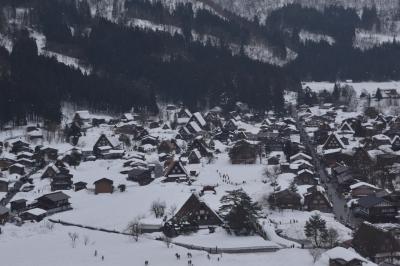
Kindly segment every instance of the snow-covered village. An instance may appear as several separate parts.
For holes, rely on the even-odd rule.
[[[400,0],[0,0],[0,266],[400,266]]]
[[[217,106],[205,111],[190,110],[184,106],[164,104],[156,116],[144,111],[126,113],[113,117],[82,110],[64,109],[63,128],[53,132],[39,123],[28,123],[24,126],[6,127],[0,133],[0,198],[0,245],[2,265],[40,265],[302,265],[334,266],[341,265],[398,265],[400,258],[399,252],[400,156],[399,117],[395,115],[400,97],[398,83],[303,83],[303,90],[297,94],[292,92],[285,93],[285,113],[255,112],[245,103],[237,102],[232,112]]]

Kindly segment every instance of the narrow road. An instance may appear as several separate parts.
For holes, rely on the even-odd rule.
[[[8,192],[4,198],[0,200],[0,205],[5,206],[9,203],[12,199],[20,190],[22,186],[28,182],[29,177],[36,173],[41,169],[39,168],[33,168],[29,173],[19,178],[20,179],[16,181],[13,186]]]
[[[311,142],[310,138],[306,132],[304,126],[300,121],[298,117],[296,108],[292,105],[291,109],[292,113],[292,117],[295,119],[297,127],[300,133],[301,139],[303,143],[310,152],[316,172],[319,178],[321,184],[326,188],[329,198],[332,203],[333,207],[333,212],[337,220],[343,224],[347,226],[352,228],[356,227],[357,223],[357,219],[355,219],[351,211],[346,206],[347,201],[337,191],[336,185],[330,182],[330,179],[325,166],[319,157],[316,151],[315,147]]]

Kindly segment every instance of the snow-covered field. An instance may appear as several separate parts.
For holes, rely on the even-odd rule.
[[[86,266],[105,265],[114,266],[143,265],[147,259],[150,266],[171,266],[188,265],[186,256],[187,250],[183,248],[173,245],[169,248],[162,242],[141,237],[137,243],[132,238],[125,236],[56,225],[50,230],[44,223],[24,225],[24,230],[13,225],[7,225],[0,239],[0,246],[2,262],[6,262],[6,266],[26,266],[29,260],[29,265]],[[249,265],[254,266],[263,266],[267,265],[276,266],[313,266],[312,258],[307,250],[295,249],[287,249],[271,253],[210,255],[210,259],[207,258],[207,253],[202,251],[191,251],[193,265],[200,266],[212,265],[233,266]],[[79,236],[74,249],[72,243],[68,235],[69,232],[76,232]],[[181,260],[175,259],[175,253],[181,254]],[[87,245],[83,244],[85,239],[89,239]],[[102,262],[101,256],[105,256]],[[98,255],[94,256],[96,250]]]

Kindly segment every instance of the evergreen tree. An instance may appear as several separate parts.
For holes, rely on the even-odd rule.
[[[375,95],[376,100],[379,102],[383,99],[382,93],[380,88],[378,88]]]
[[[221,201],[222,205],[219,210],[219,212],[229,226],[230,229],[234,231],[238,235],[248,235],[254,233],[255,228],[254,225],[259,217],[259,213],[261,209],[259,205],[253,202],[252,200],[244,190],[240,189],[239,190],[227,191],[227,194],[222,197],[220,201]]]
[[[328,236],[327,233],[328,233],[326,225],[326,221],[322,219],[319,213],[315,213],[317,214],[312,215],[308,221],[306,222],[305,229],[305,233],[306,237],[310,239],[313,243],[314,246],[318,248],[322,247]]]
[[[332,95],[331,97],[333,102],[338,102],[340,98],[341,92],[340,85],[337,83],[335,83],[333,90]]]

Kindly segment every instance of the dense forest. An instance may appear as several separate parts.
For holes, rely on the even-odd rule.
[[[20,32],[11,54],[2,51],[4,61],[11,66],[2,79],[5,85],[1,88],[6,96],[2,98],[4,102],[1,120],[5,122],[13,118],[19,119],[27,115],[40,116],[53,121],[60,121],[60,101],[70,101],[93,108],[118,112],[126,111],[133,107],[146,107],[156,112],[156,94],[164,100],[179,101],[193,107],[212,105],[224,105],[228,107],[238,100],[247,102],[254,108],[262,110],[274,109],[280,112],[283,108],[283,93],[285,89],[298,86],[299,82],[291,78],[283,69],[249,59],[242,54],[234,56],[226,46],[215,47],[211,45],[192,41],[183,35],[172,35],[165,32],[146,31],[113,23],[101,18],[91,18],[85,5],[78,9],[64,2],[47,0],[41,2],[33,20],[38,24],[38,28],[46,35],[49,46],[79,55],[93,67],[92,74],[88,76],[60,64],[54,60],[38,56],[36,44],[26,33]],[[76,25],[75,35],[69,30],[70,25]],[[90,34],[85,30],[90,26]]]
[[[264,24],[260,24],[256,16],[251,22],[226,11],[223,18],[210,11],[203,9],[195,11],[190,4],[179,4],[172,10],[164,7],[159,1],[130,0],[125,3],[125,13],[115,22],[91,14],[87,1],[61,0],[7,0],[2,5],[25,5],[31,9],[29,16],[30,28],[43,33],[47,38],[46,49],[78,58],[92,67],[91,75],[87,75],[38,54],[38,49],[26,30],[16,27],[11,27],[0,12],[0,32],[13,33],[14,47],[11,53],[0,47],[0,81],[1,105],[0,122],[24,120],[26,116],[39,117],[59,123],[61,117],[60,106],[62,101],[69,101],[92,109],[119,112],[127,111],[133,107],[157,112],[156,99],[175,102],[180,101],[193,108],[221,105],[229,108],[237,100],[246,102],[252,107],[259,110],[273,109],[279,111],[283,110],[283,93],[285,89],[296,90],[300,88],[300,80],[325,80],[334,81],[339,79],[370,80],[400,79],[400,45],[395,42],[363,51],[353,46],[356,29],[377,30],[380,26],[376,8],[364,9],[361,17],[352,9],[332,7],[321,10],[292,5],[273,11]],[[286,47],[297,53],[297,58],[285,66],[280,67],[249,59],[244,53],[244,45],[255,41],[266,45],[279,57],[286,57]],[[126,26],[132,18],[146,19],[159,24],[172,25],[181,29],[182,34],[172,34],[168,32],[147,30]],[[298,34],[303,30],[330,36],[334,39],[334,43],[301,41]],[[216,37],[219,41],[218,45],[208,42],[202,43],[192,39],[192,32]],[[240,54],[233,56],[229,44],[241,45]]]

